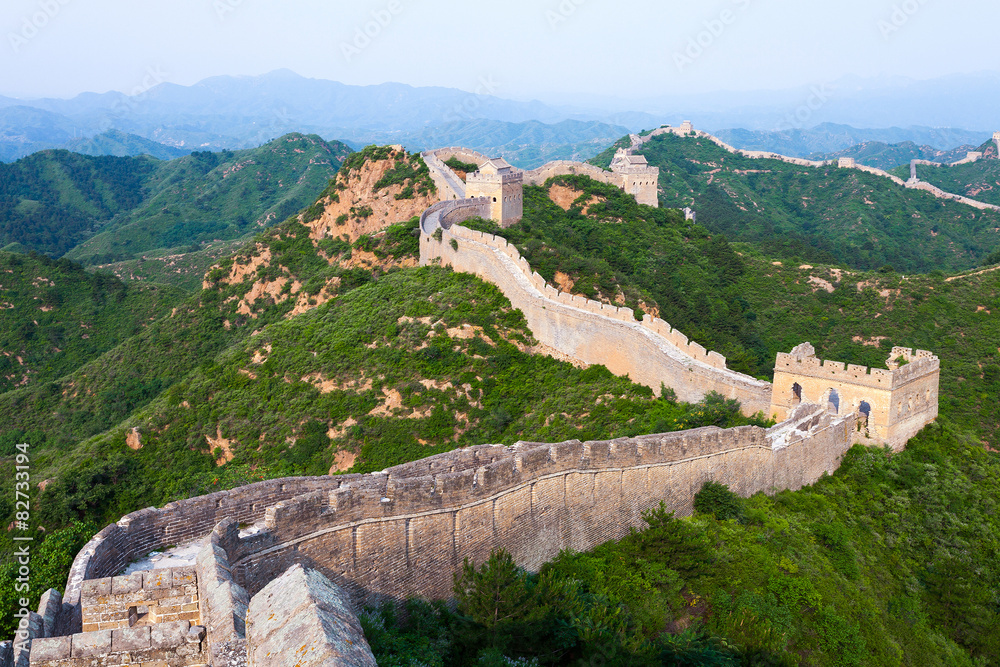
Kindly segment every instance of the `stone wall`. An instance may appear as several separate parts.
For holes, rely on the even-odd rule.
[[[440,199],[445,200],[457,200],[464,199],[466,195],[465,183],[432,152],[426,152],[421,155],[429,169],[431,178],[437,188]]]
[[[643,526],[642,513],[663,503],[679,515],[691,514],[693,496],[708,479],[724,483],[741,495],[798,488],[816,481],[824,472],[834,472],[850,444],[854,415],[837,417],[815,406],[803,406],[785,423],[770,430],[750,426],[727,430],[711,427],[684,432],[596,442],[571,441],[557,444],[516,443],[512,448],[489,446],[445,454],[358,478],[338,490],[316,492],[282,502],[267,511],[265,532],[232,541],[225,547],[237,579],[252,595],[295,563],[320,571],[362,604],[409,597],[449,598],[453,577],[465,557],[481,564],[493,548],[504,547],[521,566],[533,571],[565,549],[586,550]]]
[[[84,582],[81,593],[82,623],[83,632],[124,629],[138,625],[148,625],[165,622],[188,621],[194,624],[200,624],[200,614],[197,578],[193,567],[186,567],[136,572],[129,575],[88,580]]]
[[[201,666],[208,664],[201,647],[205,634],[204,628],[193,628],[188,621],[176,621],[156,625],[83,633],[67,636],[35,640],[32,645],[30,666],[35,667],[107,667],[136,665],[162,667]]]
[[[226,549],[232,550],[239,540],[237,523],[231,519],[225,519],[215,527],[198,554],[196,567],[202,606],[202,620],[208,630],[209,648],[213,667],[236,667],[247,664],[247,653],[245,619],[250,600],[246,590],[234,580]]]
[[[76,556],[67,583],[62,613],[66,634],[82,630],[80,600],[84,581],[117,575],[130,563],[154,550],[202,537],[211,532],[212,528],[225,518],[232,518],[239,522],[253,523],[263,518],[267,507],[282,500],[315,490],[339,487],[340,480],[319,477],[315,478],[289,478],[262,482],[236,489],[171,503],[160,509],[151,508],[132,513],[99,532]]]
[[[535,338],[544,344],[586,364],[603,364],[616,374],[623,375],[658,392],[662,385],[672,388],[681,401],[696,402],[712,391],[740,401],[746,413],[766,412],[771,406],[771,384],[727,369],[724,357],[688,340],[686,336],[661,320],[648,317],[641,322],[635,320],[633,311],[560,292],[546,283],[505,239],[455,226],[442,231],[441,241],[434,239],[433,216],[425,218],[421,243],[421,264],[441,263],[459,271],[470,272],[498,286],[515,308],[522,311]]]
[[[600,182],[607,183],[619,187],[623,187],[623,183],[620,177],[610,172],[589,164],[573,161],[553,161],[533,170],[524,172],[524,185],[541,185],[551,178],[564,175],[584,175]]]

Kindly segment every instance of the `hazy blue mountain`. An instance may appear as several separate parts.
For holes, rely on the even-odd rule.
[[[38,151],[57,147],[81,136],[79,127],[70,119],[59,114],[40,109],[16,105],[0,106],[0,161],[8,162]]]
[[[906,128],[894,127],[879,129],[860,129],[840,124],[824,123],[811,128],[776,131],[755,131],[744,129],[731,129],[715,131],[715,135],[734,146],[742,149],[772,151],[791,156],[802,157],[837,153],[865,143],[900,144],[910,141],[918,146],[925,146],[931,151],[950,151],[961,147],[978,146],[991,136],[992,132],[962,130],[953,128],[910,127]],[[966,150],[976,150],[970,147]]]

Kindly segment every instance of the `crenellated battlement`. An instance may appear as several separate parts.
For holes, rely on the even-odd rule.
[[[537,568],[564,548],[589,549],[641,525],[641,513],[665,500],[669,510],[690,514],[693,495],[706,479],[722,481],[746,496],[758,490],[798,488],[837,466],[848,445],[854,416],[836,417],[815,406],[803,406],[788,423],[774,428],[742,427],[726,430],[710,427],[683,432],[586,442],[536,443],[519,442],[510,447],[488,445],[444,454],[356,478],[338,489],[317,491],[277,503],[267,510],[265,532],[239,539],[231,526],[221,554],[238,583],[252,595],[295,562],[319,569],[366,605],[386,596],[398,600],[409,595],[448,597],[452,574],[467,555],[478,562],[497,546],[505,547],[524,567]]]
[[[814,356],[803,357],[785,353],[778,353],[775,370],[813,378],[855,384],[874,388],[891,390],[899,388],[919,377],[936,372],[940,369],[940,360],[929,351],[900,348],[894,348],[887,370],[856,365],[846,365],[842,362],[818,359]],[[891,361],[895,359],[906,359],[904,365]]]

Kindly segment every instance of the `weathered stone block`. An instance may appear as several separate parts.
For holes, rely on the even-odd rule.
[[[102,579],[88,580],[83,583],[81,595],[83,599],[91,599],[108,596],[112,591],[112,578],[104,578]]]
[[[62,609],[62,595],[56,589],[50,589],[41,596],[39,604],[38,613],[42,616],[43,624],[43,631],[41,636],[46,637],[50,637],[54,634],[54,630],[60,613]]]
[[[71,658],[71,637],[66,637],[44,638],[36,639],[32,641],[30,659],[31,663],[37,663]]]
[[[154,650],[161,650],[174,648],[185,643],[186,637],[191,625],[188,621],[176,621],[178,622],[158,623],[149,627],[149,647]]]
[[[113,577],[111,591],[113,595],[120,595],[133,594],[142,590],[142,582],[143,576],[141,572],[137,572],[129,575]]]
[[[108,630],[89,632],[72,635],[72,658],[85,658],[96,657],[104,655],[111,651],[112,635],[112,631]]]
[[[143,589],[149,591],[167,589],[171,588],[172,582],[172,578],[169,570],[154,570],[141,573],[143,576]]]
[[[192,567],[173,568],[171,572],[172,574],[172,584],[174,588],[178,588],[194,584],[196,583],[196,574],[195,567],[191,566]]]
[[[150,647],[150,626],[137,627],[112,630],[112,651],[134,651],[145,650]]]
[[[296,565],[270,583],[251,600],[247,618],[248,633],[247,640],[249,664],[256,667],[334,667],[338,666],[375,667],[376,663],[347,595],[318,572]]]

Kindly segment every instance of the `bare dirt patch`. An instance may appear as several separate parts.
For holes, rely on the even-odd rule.
[[[574,287],[574,282],[567,273],[557,271],[554,277],[554,281],[560,291],[571,294]]]
[[[331,468],[329,474],[334,475],[332,474],[349,471],[354,466],[357,458],[357,454],[346,451],[338,451],[335,455],[334,464]]]
[[[141,450],[142,446],[140,434],[137,428],[132,428],[126,437],[126,445],[134,451]]]
[[[877,336],[869,338],[865,338],[860,336],[855,336],[851,339],[856,343],[859,343],[865,346],[874,347],[879,348],[882,341],[887,340],[887,337],[883,336]]]
[[[549,198],[564,210],[568,211],[579,198],[584,194],[581,190],[557,184],[553,184],[549,190]],[[589,214],[589,210],[592,205],[605,201],[605,198],[594,195],[584,204],[583,209],[584,214]]]
[[[829,293],[834,293],[835,289],[834,285],[828,281],[812,275],[809,279],[810,283],[817,286],[812,290],[815,292],[822,289]]]
[[[217,430],[216,437],[206,436],[206,440],[214,452],[216,448],[222,449],[219,457],[216,461],[216,465],[223,465],[233,460],[234,454],[231,448],[231,440],[222,437],[221,432],[221,426],[217,426]]]

